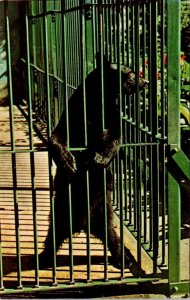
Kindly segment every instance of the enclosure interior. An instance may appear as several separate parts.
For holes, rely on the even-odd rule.
[[[47,150],[47,142],[61,115],[62,111],[66,109],[69,99],[82,82],[84,87],[83,103],[84,143],[80,148],[72,148],[72,153],[88,149],[88,136],[85,125],[87,118],[85,90],[85,78],[97,65],[96,53],[100,53],[101,59],[105,55],[109,62],[117,64],[118,70],[118,101],[120,109],[120,130],[121,140],[119,153],[112,163],[113,181],[112,204],[115,211],[115,225],[121,238],[121,244],[128,247],[142,270],[151,278],[155,275],[160,278],[167,273],[168,259],[168,237],[166,147],[167,141],[167,75],[166,10],[165,1],[140,2],[128,1],[74,1],[32,1],[26,5],[26,11],[20,7],[21,23],[20,47],[21,57],[17,64],[11,63],[14,43],[8,17],[10,4],[4,2],[5,16],[6,60],[10,102],[9,107],[1,107],[2,123],[6,127],[1,138],[0,158],[1,236],[0,250],[1,270],[1,287],[9,288],[36,285],[61,284],[94,280],[114,280],[129,279],[134,276],[129,269],[117,270],[105,258],[111,254],[102,243],[90,235],[90,227],[87,235],[83,233],[73,237],[63,244],[57,256],[57,265],[45,270],[39,269],[39,258],[48,229],[49,215],[53,218],[53,179],[56,167]],[[123,95],[121,77],[121,64],[130,67],[136,73],[135,94],[128,96]],[[143,77],[150,82],[148,87],[140,92],[139,77]],[[14,86],[21,91],[20,99],[16,99]],[[106,112],[102,108],[101,121],[103,125],[106,117]],[[86,188],[88,191],[88,171],[86,177]],[[104,91],[104,78],[102,77],[101,84]],[[72,115],[68,115],[68,119],[72,119]],[[101,106],[104,107],[104,98]]]

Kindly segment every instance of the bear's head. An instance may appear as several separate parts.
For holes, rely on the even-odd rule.
[[[128,94],[136,93],[135,92],[137,88],[136,85],[136,75],[134,71],[128,67],[127,67],[123,65],[120,66],[121,78],[121,82],[123,89],[124,92]],[[148,87],[149,83],[149,81],[140,76],[138,77],[139,83],[139,90],[143,90],[144,88]],[[118,73],[118,65],[116,64],[110,64],[110,68]]]
[[[137,91],[136,80],[136,75],[134,71],[128,67],[124,65],[121,65],[119,69],[117,63],[110,63],[104,55],[103,56],[103,61],[102,59],[103,64],[103,68],[102,68],[101,63],[101,57],[99,52],[96,57],[97,61],[97,67],[101,72],[101,69],[105,70],[104,71],[104,81],[108,83],[110,87],[111,88],[112,88],[117,85],[119,77],[119,72],[121,72],[121,84],[123,88],[123,92],[127,94],[130,94],[135,93],[136,89]],[[138,76],[139,88],[139,90],[143,90],[144,88],[148,87],[149,83],[149,81],[140,76]]]

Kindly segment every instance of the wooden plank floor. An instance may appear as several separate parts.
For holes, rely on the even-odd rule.
[[[22,266],[21,279],[23,284],[34,284],[35,280],[35,268],[33,264],[34,244],[34,227],[32,199],[31,170],[30,155],[27,151],[29,149],[28,128],[26,121],[18,109],[14,106],[14,139],[16,150],[22,150],[22,153],[16,153],[16,157],[17,198],[19,217],[19,226],[20,250]],[[3,263],[4,287],[9,288],[16,287],[17,282],[16,234],[15,227],[15,217],[14,198],[12,168],[12,154],[9,152],[11,143],[10,135],[9,112],[7,107],[0,107],[0,114],[1,118],[0,123],[0,213],[1,235],[1,246]],[[35,182],[36,188],[37,210],[38,253],[43,250],[43,243],[47,234],[48,226],[48,218],[50,209],[49,188],[48,161],[47,151],[41,151],[44,147],[43,144],[34,133],[33,138],[34,145],[39,151],[34,154],[35,164]],[[83,232],[73,238],[74,270],[74,279],[77,281],[83,281],[87,279],[86,236]],[[102,242],[91,236],[91,254],[92,258],[91,275],[92,280],[97,280],[104,279],[103,250]],[[58,254],[57,279],[58,283],[64,283],[69,282],[70,278],[69,261],[69,245],[67,240],[62,246]],[[52,283],[52,268],[39,271],[40,284]],[[120,271],[109,264],[108,269],[108,278],[120,278]],[[126,270],[126,276],[132,276],[129,270]]]

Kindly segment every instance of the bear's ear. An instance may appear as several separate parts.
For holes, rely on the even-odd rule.
[[[97,52],[96,56],[97,68],[101,68],[101,53],[99,52]],[[103,55],[103,67],[106,68],[110,68],[110,64],[105,55]]]

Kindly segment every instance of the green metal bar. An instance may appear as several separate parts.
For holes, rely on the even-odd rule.
[[[129,146],[128,149],[128,164],[129,172],[128,170],[129,182],[129,225],[132,225],[132,207],[133,199],[132,182],[132,147]]]
[[[154,141],[156,136],[158,132],[158,108],[157,97],[154,96],[157,95],[157,54],[158,56],[157,47],[157,31],[158,33],[157,26],[157,1],[151,3],[151,47],[151,76],[151,96],[150,94],[152,105],[151,118],[152,122],[152,126],[151,130],[152,132],[152,136],[151,141]],[[153,265],[154,273],[158,272],[157,271],[157,263],[159,244],[159,191],[158,187],[159,183],[159,165],[158,148],[153,146],[152,159],[153,166],[152,173],[152,180],[153,186],[152,184],[153,201],[152,205],[153,205],[152,215],[153,221]]]
[[[157,95],[157,54],[158,56],[157,47],[158,47],[157,42],[157,31],[158,33],[157,26],[157,3],[156,1],[152,1],[151,6],[151,31],[150,35],[151,41],[151,91],[152,109],[151,114],[152,126],[151,130],[152,132],[153,138],[157,135],[158,131],[158,116],[157,97],[154,96]]]
[[[113,37],[112,42],[113,42],[112,46],[113,50],[113,57],[114,63],[117,59],[117,53],[118,55],[116,46],[117,44],[117,32],[120,30],[116,28],[117,21],[116,20],[116,10],[114,5],[112,5],[112,24],[113,32],[112,30],[113,34],[112,32]],[[114,2],[116,1],[112,0],[112,4],[116,3]]]
[[[168,177],[168,201],[169,199],[168,208],[168,227],[169,245],[168,254],[169,258],[168,262],[169,276],[169,283],[180,281],[180,224],[181,215],[180,204],[180,193],[178,184],[171,174],[169,172]]]
[[[160,62],[161,66],[160,64],[161,88],[161,92],[160,90],[161,96],[161,101],[160,99],[161,105],[161,120],[162,124],[161,129],[161,133],[163,140],[166,136],[166,128],[165,119],[166,113],[165,86],[165,66],[164,59],[166,54],[165,53],[165,46],[166,40],[165,33],[165,29],[166,23],[165,25],[166,7],[166,1],[164,0],[160,0],[160,7],[161,21],[160,19],[161,25],[161,30],[160,34],[161,38],[160,44],[161,42],[160,48],[161,46]]]
[[[81,10],[81,18],[80,22],[81,32],[81,60],[82,72],[81,77],[82,75],[83,94],[83,102],[84,120],[84,147],[87,147],[88,143],[87,136],[87,116],[86,97],[86,61],[85,57],[86,53],[86,34],[85,15],[85,10],[84,8],[82,12]],[[81,1],[81,5],[84,5],[84,0],[79,0]]]
[[[37,213],[36,194],[35,173],[35,165],[34,156],[33,133],[32,112],[32,105],[31,84],[31,80],[30,59],[30,45],[29,34],[28,13],[28,7],[25,7],[26,11],[25,19],[26,29],[27,59],[27,76],[28,82],[27,80],[28,86],[28,107],[29,127],[29,140],[31,153],[30,154],[31,174],[32,194],[33,214],[34,234],[34,239],[35,259],[35,265],[36,263],[35,269],[35,273],[36,287],[39,287],[39,266],[38,249],[38,245],[37,224]]]
[[[174,155],[173,153],[172,158],[175,162],[177,166],[178,166],[180,170],[187,179],[190,180],[190,161],[181,149],[174,148],[172,152],[174,152]]]
[[[147,10],[146,8],[146,4],[142,4],[142,40],[142,75],[145,79],[146,77],[146,54],[147,56],[146,49],[147,45],[146,40],[147,36],[146,31],[146,24],[147,20],[146,15]],[[147,125],[147,103],[146,94],[146,90],[143,90],[142,93],[143,104],[142,107],[142,115],[141,119],[145,129]],[[146,140],[146,134],[145,136],[145,142]]]
[[[44,54],[45,75],[45,79],[46,95],[47,115],[47,133],[48,139],[50,138],[51,134],[51,113],[50,92],[49,71],[49,65],[48,44],[48,36],[47,23],[46,6],[46,2],[43,2],[43,30],[44,34],[43,39],[44,37],[44,50],[45,56]],[[53,172],[52,167],[53,167],[52,162],[52,157],[51,159],[49,152],[48,155],[48,160],[49,172],[50,192],[50,205],[52,222],[53,230],[52,242],[53,244],[53,266],[52,273],[53,285],[57,285],[56,278],[56,259],[55,232],[54,208],[53,195],[53,175],[52,177]]]
[[[36,19],[33,18],[31,22],[32,26],[31,24],[32,38],[32,48],[33,62],[35,66],[36,64],[36,53],[37,53],[36,49],[36,45],[39,45],[35,43],[36,39],[36,29],[35,27],[36,23]],[[36,4],[32,1],[31,3],[30,1],[30,7],[31,5],[30,9],[33,15],[34,8],[34,4]]]
[[[162,260],[161,264],[164,265],[165,265],[166,252],[166,173],[165,158],[166,156],[165,145],[161,145],[160,150],[160,155],[161,159],[160,161],[162,170],[160,172],[160,182],[162,182],[162,184],[160,186],[161,206],[162,216],[161,226],[162,224]]]
[[[87,282],[90,282],[91,280],[91,254],[90,237],[90,197],[89,180],[89,173],[87,170],[86,174],[86,178],[87,192],[87,198],[86,196],[87,202],[87,234]]]
[[[149,216],[150,220],[149,225],[149,250],[152,251],[153,245],[153,185],[152,181],[153,173],[153,160],[152,158],[153,148],[151,144],[148,148],[148,152],[149,166],[149,181],[148,185],[149,195]]]
[[[105,228],[104,235],[104,280],[107,281],[108,281],[108,248],[108,228],[107,211],[107,196],[106,179],[106,169],[104,169],[103,171],[103,175],[104,193],[104,224]]]
[[[148,175],[147,168],[148,170],[147,161],[147,146],[143,146],[143,161],[144,165],[143,170],[144,190],[144,218],[143,227],[144,225],[143,242],[144,244],[147,243],[147,231],[148,225],[147,227],[148,210],[147,191],[148,193],[147,186]],[[146,137],[145,138],[146,140]]]
[[[178,282],[176,282],[170,283],[169,288],[169,296],[174,296],[173,298],[178,295],[180,298],[183,293],[187,293],[187,295],[185,296],[189,297],[190,289],[190,283],[187,279],[186,281]]]
[[[92,44],[93,50],[93,57],[95,57],[95,53],[97,53],[98,44],[97,33],[97,26],[94,25],[97,24],[97,8],[94,6],[96,5],[92,6],[92,36],[93,46]]]
[[[124,175],[124,221],[127,222],[128,218],[128,205],[129,201],[128,190],[128,185],[127,170],[128,170],[127,165],[127,148],[125,148],[124,151],[125,155],[124,156],[123,167],[124,171],[123,169]],[[126,133],[126,129],[125,127],[125,131]]]
[[[83,9],[80,14],[81,16],[80,22],[81,30],[81,55],[82,76],[83,92],[83,101],[84,121],[84,144],[86,148],[88,146],[87,125],[87,117],[86,96],[86,56],[85,58],[86,52],[86,30],[85,17],[84,0],[80,0]],[[91,280],[91,265],[90,244],[90,201],[89,180],[89,173],[87,170],[86,174],[87,194],[86,200],[87,202],[87,209],[86,213],[87,217],[87,281],[90,282]]]
[[[20,295],[29,292],[50,292],[58,291],[69,290],[69,293],[74,290],[81,288],[81,283],[75,283],[70,285],[66,284],[60,284],[59,286],[55,287],[50,287],[49,285],[43,286],[39,288],[28,287],[24,287],[22,291],[7,289],[4,291],[0,292],[0,295],[5,295],[3,294],[10,295],[18,294]],[[85,283],[85,287],[87,288],[92,287],[90,288],[105,287],[103,286],[112,288],[112,286],[118,286],[122,284],[127,284],[128,288],[130,288],[130,283],[134,288],[134,283],[142,283],[149,282],[153,281],[153,282],[158,280],[158,278],[127,278],[129,279],[119,280],[110,280],[109,282],[93,281],[93,283]]]
[[[150,219],[149,226],[149,250],[152,251],[153,241],[153,182],[153,168],[152,149],[152,145],[151,147],[152,139],[151,140],[152,132],[152,70],[151,66],[152,62],[152,45],[151,36],[153,35],[152,30],[152,6],[151,8],[152,3],[150,1],[147,5],[147,11],[148,15],[147,19],[148,27],[147,25],[148,35],[148,46],[147,44],[148,52],[148,78],[149,82],[148,93],[148,104],[147,119],[147,123],[148,129],[150,133],[150,136],[147,135],[147,140],[145,141],[149,142],[149,147],[147,147],[147,155],[149,167],[149,179],[147,183],[147,188],[149,191],[149,215]]]
[[[123,101],[122,92],[122,88],[121,67],[121,30],[120,26],[121,20],[121,7],[120,3],[117,3],[115,8],[116,12],[116,21],[117,33],[116,37],[117,47],[117,59],[118,79],[118,87],[117,85],[118,93],[118,99],[119,103],[120,121],[120,140],[122,143],[123,139],[123,122],[121,117],[124,109],[122,101]],[[123,183],[123,163],[121,158],[119,154],[118,157],[118,166],[119,170],[118,174],[119,184],[118,183],[119,191],[118,196],[119,200],[120,230],[120,237],[121,257],[121,279],[125,278],[124,277],[124,227],[123,229],[124,224],[123,215],[124,217],[124,213],[123,204],[124,206],[123,191],[124,188]]]
[[[135,22],[134,13],[134,5],[132,5],[130,10],[130,14],[131,28],[131,32],[130,39],[131,43],[130,44],[131,58],[130,65],[133,70],[135,70],[135,44],[136,46],[135,39],[135,29],[134,20]]]
[[[153,160],[154,164],[153,177],[153,271],[156,275],[157,271],[157,261],[159,253],[159,198],[160,200],[159,190],[159,146],[154,146],[153,149]]]
[[[58,94],[57,105],[58,109],[57,113],[57,117],[55,120],[55,126],[58,122],[62,112],[64,109],[64,101],[59,101],[59,99],[63,99],[64,98],[63,91],[63,80],[59,80],[64,78],[63,77],[63,32],[62,19],[62,15],[56,15],[55,18],[55,24],[54,28],[55,35],[54,44],[56,48],[56,50],[53,50],[57,53],[55,55],[56,63],[54,77],[57,81],[58,87]],[[55,8],[56,10],[56,5],[62,5],[60,4],[62,3],[54,1]],[[60,43],[58,48],[56,45],[56,44],[59,39]]]
[[[17,262],[17,266],[18,282],[17,289],[22,289],[21,268],[21,262],[20,243],[19,222],[18,196],[17,193],[17,184],[16,163],[15,145],[14,130],[14,125],[13,104],[12,76],[11,55],[10,34],[10,28],[8,12],[8,2],[5,2],[4,5],[5,24],[7,47],[7,57],[8,79],[9,100],[10,100],[9,106],[10,124],[11,146],[11,150],[13,151],[12,156],[12,168],[13,186],[14,204],[15,216],[15,220],[16,242],[16,248]]]
[[[161,38],[160,45],[161,49],[160,60],[160,72],[161,80],[160,78],[161,84],[161,100],[160,98],[161,106],[161,135],[164,140],[166,136],[166,121],[165,123],[166,115],[166,107],[165,86],[165,67],[164,63],[165,51],[165,42],[166,44],[165,36],[165,32],[166,6],[166,2],[165,0],[161,0],[159,1],[160,7],[161,21],[161,30],[160,34]],[[162,215],[162,222],[161,220],[162,228],[162,265],[166,264],[165,263],[166,247],[166,229],[165,231],[166,225],[166,192],[165,194],[166,188],[166,171],[165,158],[166,156],[165,145],[161,145],[160,150],[160,162],[162,171],[160,173],[160,180],[162,183],[160,186],[161,205]]]
[[[168,143],[171,148],[179,147],[180,141],[179,105],[180,101],[180,2],[177,0],[168,0],[167,3],[167,30],[168,52],[168,68],[167,72],[168,88],[168,93],[167,97],[168,103],[168,124],[167,128],[168,132]],[[180,195],[179,186],[171,174],[168,174],[168,223],[169,247],[168,252],[169,260],[168,264],[169,272],[169,283],[176,282],[180,282]]]
[[[116,209],[119,210],[120,202],[120,198],[119,196],[120,192],[119,177],[119,154],[117,154],[117,157],[115,161],[116,165]]]
[[[136,105],[135,110],[136,119],[135,142],[140,145],[139,146],[135,148],[135,161],[136,167],[135,167],[137,171],[136,174],[136,198],[137,196],[136,203],[136,210],[137,210],[136,214],[137,238],[137,251],[138,269],[139,275],[141,271],[141,242],[142,220],[141,210],[142,212],[141,195],[141,145],[140,147],[141,142],[141,138],[140,125],[141,122],[140,107],[139,82],[139,74],[140,64],[139,60],[140,54],[140,35],[139,31],[140,25],[140,8],[139,4],[136,4],[134,9],[135,35],[135,60],[136,86],[135,101]]]
[[[112,196],[113,202],[113,206],[116,206],[116,182],[115,178],[116,170],[116,159],[114,159],[112,165],[112,174],[114,174],[113,179],[113,198]]]
[[[68,190],[68,200],[67,198],[68,203],[68,207],[69,223],[69,250],[70,268],[70,284],[74,283],[74,268],[73,251],[73,234],[72,217],[72,187],[71,183],[69,183]]]
[[[17,263],[17,268],[18,280],[18,284],[17,288],[20,289],[24,288],[23,287],[22,285],[22,281],[21,268],[22,268],[21,261],[20,241],[20,232],[19,227],[20,229],[19,216],[19,205],[18,201],[17,184],[16,163],[16,154],[14,153],[12,153],[12,167],[13,185],[14,204],[15,218],[15,222],[16,240],[16,245]]]
[[[103,77],[104,71],[103,55],[104,53],[104,43],[103,26],[104,22],[103,18],[103,14],[102,10],[103,10],[102,0],[98,0],[98,44],[100,56],[101,78],[101,96],[102,100],[101,107],[101,111],[102,121],[101,119],[102,125],[102,131],[104,131],[105,127],[105,119],[104,94],[104,75]],[[105,229],[104,234],[104,280],[108,282],[108,254],[107,252],[108,246],[107,219],[107,198],[106,179],[106,169],[102,170],[103,176],[102,181],[103,179],[104,197],[104,208],[103,206],[104,212]]]
[[[148,52],[148,78],[149,82],[148,93],[148,109],[147,122],[149,129],[150,132],[152,132],[152,117],[151,119],[152,113],[152,67],[151,69],[152,59],[152,52],[151,48],[152,48],[151,36],[153,35],[152,30],[152,16],[151,18],[152,13],[151,6],[151,2],[147,4],[148,20],[147,19],[148,25],[148,45],[147,44]]]
[[[112,31],[110,30],[108,30],[108,35],[109,39],[108,37],[109,43],[109,55],[108,57],[111,62],[113,58],[112,52],[113,53],[112,45],[113,43],[112,39],[113,39]],[[108,28],[112,28],[112,8],[110,7],[108,11]],[[108,1],[111,2],[111,0]]]
[[[67,50],[66,52],[67,46],[67,29],[68,25],[66,17],[67,16],[63,13],[62,17],[63,35],[63,50],[64,48],[63,55],[63,59],[64,79],[64,96],[66,113],[66,117],[67,135],[67,139],[68,149],[70,145],[69,120],[69,116],[68,103],[69,99],[68,96],[67,81],[68,77],[67,70]],[[70,229],[69,234],[69,247],[70,267],[70,284],[74,283],[74,272],[73,265],[74,267],[73,254],[73,243],[72,232],[73,234],[72,225],[72,206],[71,202],[72,200],[72,196],[71,191],[72,193],[72,188],[71,183],[69,183],[68,190],[68,195],[69,195],[67,200],[68,202],[69,226],[70,224],[69,229]],[[65,11],[66,7],[66,3],[62,1],[61,4],[62,10]]]
[[[125,50],[125,33],[126,23],[125,25],[124,20],[126,12],[126,6],[124,6],[124,3],[121,3],[121,29],[120,27],[121,35],[121,48],[122,60],[122,64],[126,63],[125,62],[126,51]]]
[[[7,43],[6,44],[7,60],[8,78],[8,87],[10,104],[9,105],[10,124],[10,130],[11,146],[11,150],[14,151],[15,149],[14,127],[14,123],[13,106],[13,95],[12,76],[11,55],[10,36],[10,29],[8,11],[8,2],[5,2],[4,5],[5,24],[6,35],[6,39]]]
[[[119,210],[120,208],[120,235],[121,259],[121,279],[125,278],[124,277],[124,230],[123,225],[124,227],[123,214],[123,194],[123,163],[120,157],[119,158],[119,180],[120,194],[119,192],[120,205]]]

